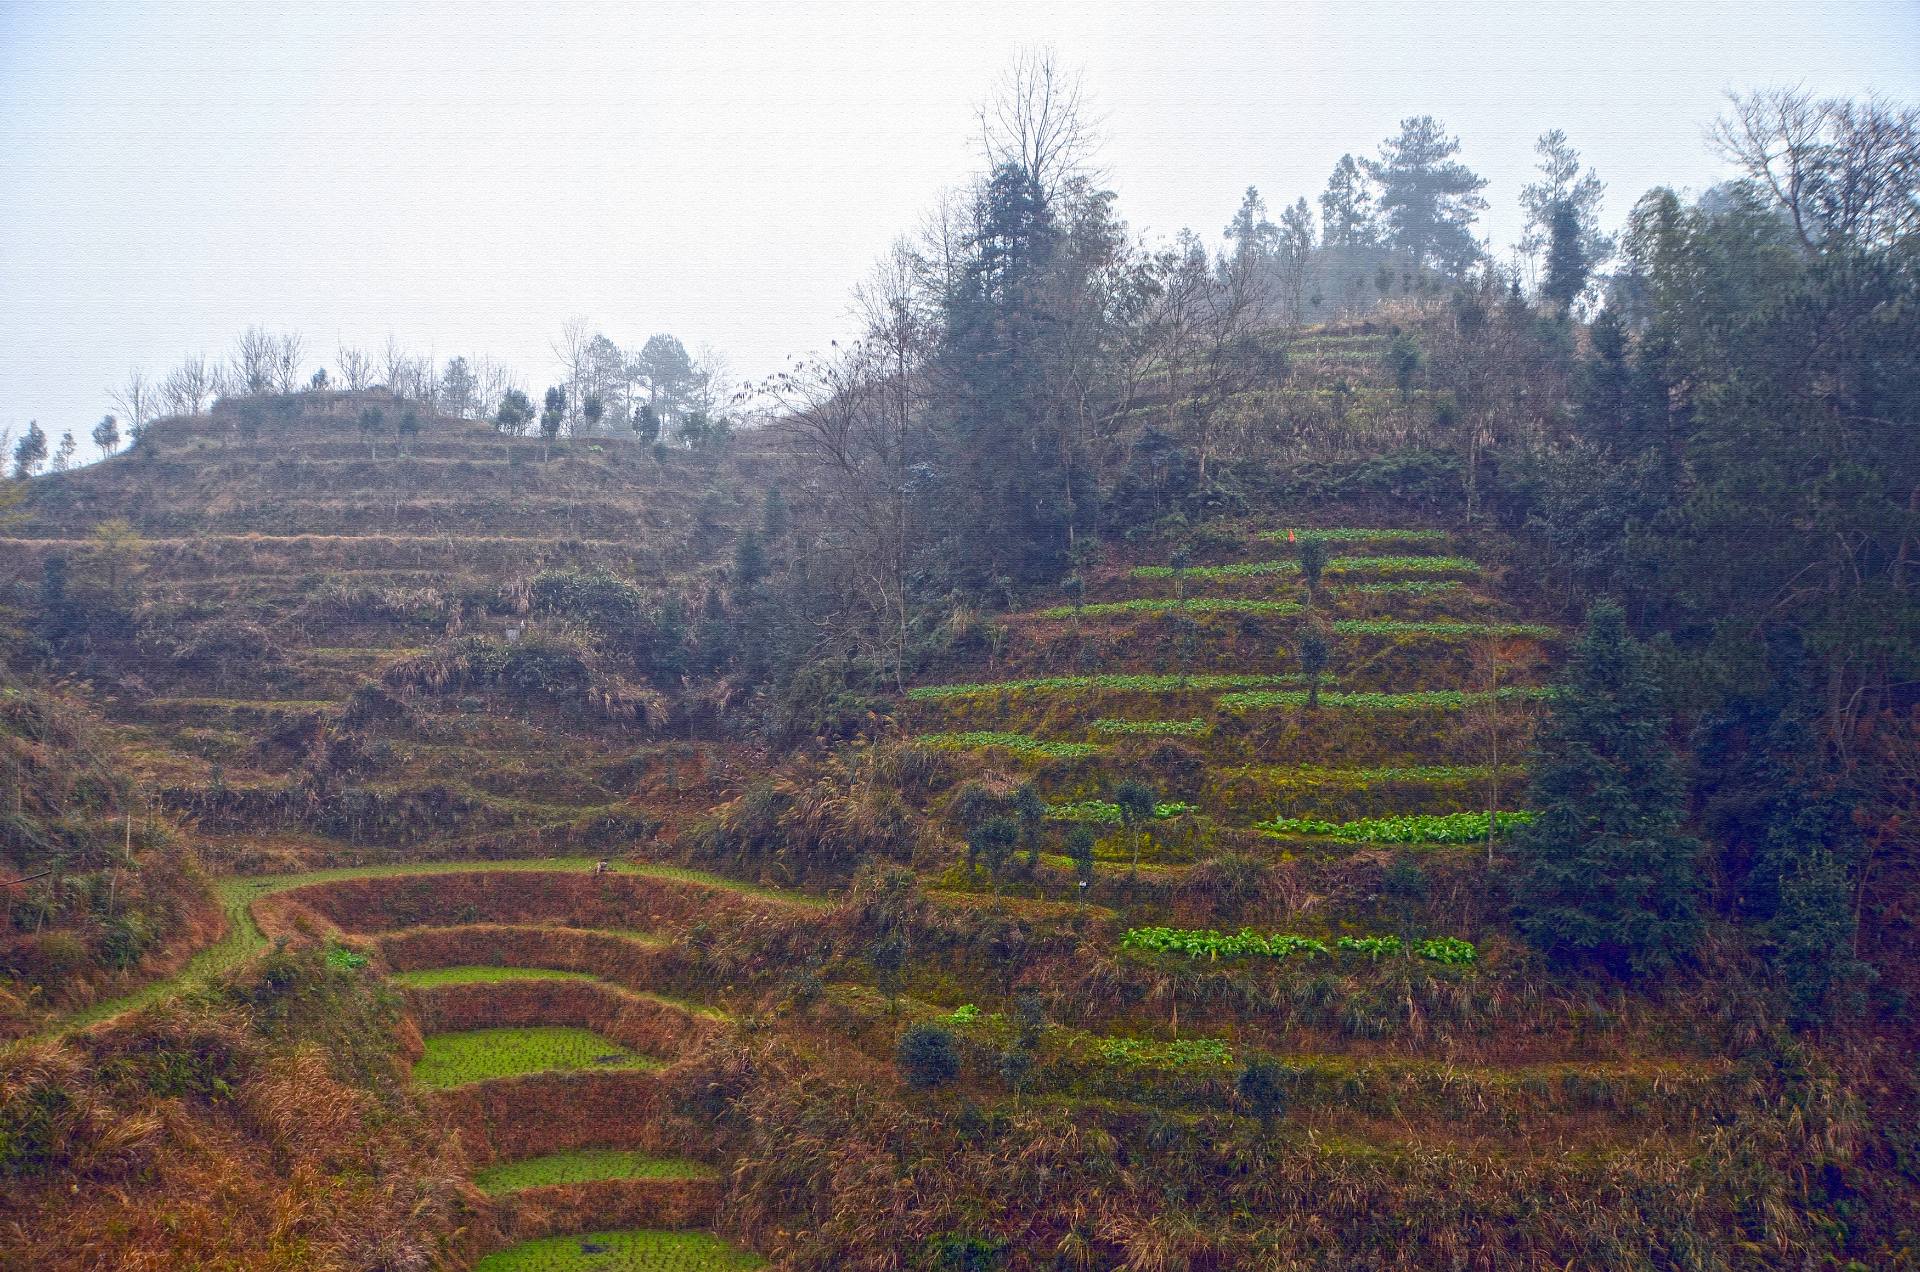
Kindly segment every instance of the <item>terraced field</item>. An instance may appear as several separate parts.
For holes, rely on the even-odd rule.
[[[948,1002],[899,1005],[906,1018],[948,1028],[981,1063],[1028,1044],[1016,1089],[1113,1130],[1198,1109],[1242,1109],[1233,1077],[1256,1062],[1277,1076],[1295,1132],[1346,1165],[1448,1152],[1461,1170],[1527,1158],[1549,1144],[1594,1161],[1625,1160],[1650,1138],[1684,1155],[1735,1093],[1728,1067],[1619,1028],[1519,1031],[1487,1053],[1514,949],[1499,926],[1483,941],[1470,901],[1421,926],[1407,917],[1443,879],[1467,878],[1526,817],[1524,755],[1566,634],[1509,607],[1497,571],[1438,530],[1359,526],[1306,529],[1251,525],[1196,564],[1116,559],[1087,574],[1084,603],[1043,605],[1006,619],[989,676],[959,663],[903,694],[908,734],[950,767],[929,808],[963,838],[966,798],[989,804],[1024,782],[1041,796],[1043,823],[1089,826],[1097,834],[1085,876],[1045,828],[1033,866],[956,863],[931,882],[937,899],[1069,928],[1074,945],[1027,983],[1051,1017],[1038,1043],[1021,1044],[1013,997],[976,990],[994,1006],[953,1000],[964,979],[920,982]],[[882,996],[834,988],[832,1019],[880,1060],[895,1034]],[[1327,579],[1310,599],[1290,550],[1310,537],[1330,548]],[[1154,815],[1130,822],[1114,799],[1123,780],[1147,783]],[[1303,637],[1312,630],[1326,642],[1324,667],[1302,665]],[[1210,926],[1213,912],[1243,916]]]
[[[708,1163],[654,1151],[658,1080],[683,1051],[730,1028],[727,1012],[612,978],[635,979],[702,914],[727,912],[799,919],[824,907],[818,898],[724,880],[695,870],[621,862],[604,876],[588,861],[407,869],[324,871],[272,881],[255,895],[339,925],[343,940],[368,943],[379,954],[420,1028],[423,1049],[412,1067],[413,1081],[435,1097],[479,1164],[472,1182],[495,1201],[498,1246],[480,1260],[478,1268],[704,1269],[756,1267],[763,1261],[702,1230],[716,1217],[718,1169]],[[408,927],[420,885],[457,876],[465,922]],[[622,896],[619,913],[647,907],[653,919],[644,931],[597,925],[607,887]],[[618,1222],[643,1217],[673,1225],[580,1233],[563,1229],[593,1215]],[[497,962],[459,961],[487,950]]]
[[[1092,575],[1097,602],[1044,607],[1011,618],[1001,678],[924,684],[907,690],[908,714],[929,748],[1014,760],[1033,774],[1055,810],[1086,810],[1080,819],[1111,826],[1121,821],[1110,798],[1114,773],[1138,766],[1166,742],[1176,742],[1202,776],[1160,793],[1161,809],[1203,820],[1212,832],[1242,840],[1248,830],[1279,838],[1441,845],[1468,842],[1474,801],[1483,841],[1489,812],[1497,828],[1510,825],[1519,810],[1493,804],[1525,785],[1514,759],[1523,753],[1528,722],[1548,693],[1543,682],[1563,637],[1556,627],[1507,616],[1481,562],[1459,554],[1439,530],[1369,526],[1279,529],[1255,526],[1244,531],[1237,549],[1215,549],[1225,559],[1199,564],[1113,564]],[[1310,539],[1327,546],[1329,579],[1449,575],[1438,590],[1353,591],[1337,580],[1309,599],[1296,558],[1260,555]],[[1301,638],[1317,629],[1330,650],[1323,670],[1299,662]],[[1193,581],[1259,594],[1185,596]],[[1091,660],[1098,669],[1050,674],[1050,665]],[[1357,800],[1366,816],[1325,816]]]

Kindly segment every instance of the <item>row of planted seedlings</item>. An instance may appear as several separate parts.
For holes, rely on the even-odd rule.
[[[475,1231],[475,1252],[491,1249],[480,1268],[543,1266],[538,1259],[637,1248],[723,1260],[662,1266],[751,1266],[744,1254],[695,1229],[714,1225],[722,1195],[718,1173],[665,1115],[662,1076],[674,1063],[726,1034],[730,1017],[708,1004],[717,977],[703,955],[705,923],[728,916],[770,938],[801,941],[818,907],[686,873],[475,872],[454,876],[345,879],[284,893],[283,909],[366,937],[400,988],[421,1035],[413,1074],[461,1137],[476,1168],[475,1185],[494,1199]]]

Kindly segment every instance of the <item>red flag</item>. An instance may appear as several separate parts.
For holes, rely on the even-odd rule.
[[[1287,541],[1290,543],[1295,543],[1295,534],[1293,530],[1289,529],[1287,537]]]

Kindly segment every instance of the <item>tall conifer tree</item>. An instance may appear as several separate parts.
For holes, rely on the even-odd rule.
[[[1583,638],[1538,744],[1531,791],[1537,818],[1516,836],[1514,847],[1520,866],[1517,890],[1519,930],[1538,948],[1564,963],[1598,963],[1616,972],[1641,975],[1662,971],[1689,952],[1699,939],[1697,843],[1682,832],[1682,786],[1665,733],[1665,719],[1643,648],[1627,634],[1621,608],[1610,600],[1595,603]]]

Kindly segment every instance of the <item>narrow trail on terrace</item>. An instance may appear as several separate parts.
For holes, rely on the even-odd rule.
[[[599,859],[587,857],[556,857],[532,859],[433,861],[340,867],[266,876],[224,876],[213,880],[213,891],[226,915],[226,934],[197,953],[180,971],[130,992],[69,1013],[28,1038],[32,1041],[46,1040],[143,1007],[204,984],[265,947],[267,942],[252,912],[253,902],[273,894],[309,885],[358,879],[498,872],[592,872]],[[750,885],[700,871],[665,865],[611,860],[608,869],[614,873],[687,882],[804,906],[826,908],[832,902],[806,894]]]

